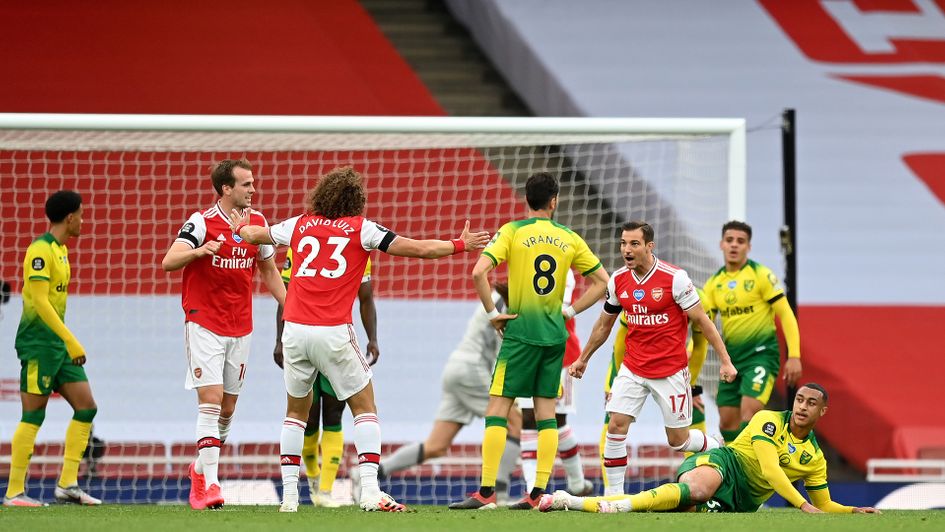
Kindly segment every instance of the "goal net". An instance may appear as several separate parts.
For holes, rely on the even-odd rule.
[[[88,350],[87,371],[98,408],[93,434],[104,441],[81,471],[81,484],[108,501],[161,502],[187,500],[187,466],[194,457],[195,395],[183,389],[185,363],[179,273],[163,273],[159,262],[190,213],[212,206],[217,198],[209,182],[209,168],[220,159],[246,157],[253,163],[257,191],[252,203],[273,223],[303,212],[305,196],[320,176],[338,166],[351,165],[364,176],[368,197],[366,216],[412,238],[455,238],[468,218],[473,229],[494,232],[506,221],[526,216],[523,183],[534,172],[549,171],[560,178],[561,190],[556,219],[582,235],[610,273],[622,265],[617,244],[621,222],[644,218],[656,228],[656,255],[683,268],[700,285],[721,265],[717,244],[722,223],[745,215],[745,129],[741,119],[425,118],[72,115],[9,115],[0,115],[0,179],[3,183],[0,278],[12,284],[13,297],[0,314],[0,354],[6,362],[0,366],[0,487],[7,482],[11,438],[19,417],[19,365],[12,345],[20,313],[24,252],[32,239],[48,230],[43,205],[50,192],[73,188],[84,197],[84,234],[68,243],[72,274],[66,323]],[[381,357],[374,376],[386,452],[402,442],[423,441],[431,428],[440,395],[440,372],[478,304],[468,276],[476,257],[470,254],[434,261],[409,260],[376,253],[372,257]],[[229,502],[276,503],[279,493],[278,438],[285,406],[281,373],[271,360],[275,329],[275,302],[257,283],[251,361],[229,439],[221,457],[221,475]],[[462,496],[478,484],[481,421],[466,428],[446,457],[390,477],[381,486],[409,502],[442,503]],[[60,397],[52,397],[28,475],[28,494],[49,501],[61,465],[62,439],[72,411]],[[608,356],[599,352],[581,386],[581,406],[569,422],[582,444],[587,477],[599,483],[596,444],[603,416],[601,394]],[[680,459],[665,450],[662,423],[655,414],[635,425],[628,482],[641,486],[672,474],[671,464]],[[347,489],[347,466],[357,461],[349,445],[335,488],[342,499]],[[705,388],[713,391],[719,366],[710,358],[702,375]],[[593,308],[576,320],[584,341],[599,310]],[[552,483],[564,481],[559,467]]]

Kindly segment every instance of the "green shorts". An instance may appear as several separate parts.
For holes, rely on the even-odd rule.
[[[704,411],[701,411],[696,408],[692,408],[692,414],[691,427],[700,424],[704,424],[706,419],[705,420],[705,415]]]
[[[73,364],[65,349],[45,349],[30,349],[28,354],[18,350],[21,365],[20,388],[22,392],[39,395],[49,395],[66,383],[79,382],[87,382],[88,380],[84,367]]]
[[[747,478],[743,472],[734,451],[728,447],[721,447],[689,456],[681,464],[677,472],[677,480],[685,473],[701,466],[709,466],[716,470],[722,477],[722,482],[711,499],[705,503],[697,504],[697,511],[706,512],[755,512],[761,504],[754,501],[749,490]]]
[[[328,379],[323,374],[319,373],[317,376],[313,386],[313,397],[317,399],[320,396],[328,396],[337,399],[337,396]]]
[[[529,344],[513,339],[505,338],[502,342],[493,374],[490,395],[514,398],[519,397],[534,397],[557,398],[561,381],[561,371],[566,343],[550,346],[541,346]]]
[[[776,353],[756,356],[746,361],[734,362],[738,374],[734,381],[729,383],[720,381],[718,385],[718,391],[716,399],[717,406],[732,406],[737,407],[741,405],[741,400],[743,396],[755,398],[763,404],[767,404],[773,390],[776,379],[780,369],[780,354]]]

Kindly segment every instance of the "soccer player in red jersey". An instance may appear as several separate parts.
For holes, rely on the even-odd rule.
[[[692,402],[686,345],[689,319],[697,323],[721,360],[720,377],[727,383],[737,375],[720,335],[704,311],[695,287],[684,270],[660,260],[653,255],[654,231],[648,223],[636,221],[623,224],[620,246],[626,266],[616,271],[610,279],[603,310],[580,357],[569,369],[573,377],[580,378],[586,370],[588,360],[608,338],[614,323],[621,310],[626,312],[628,324],[626,356],[612,386],[611,393],[606,409],[610,417],[606,438],[604,463],[608,480],[605,496],[622,493],[627,462],[626,440],[629,426],[639,414],[648,395],[652,394],[662,412],[669,445],[677,451],[699,452],[718,447],[720,443],[711,439],[702,431],[689,428],[692,420]]]
[[[280,511],[295,512],[298,506],[298,480],[305,429],[312,398],[313,383],[320,373],[327,377],[339,400],[346,401],[354,417],[354,442],[358,453],[361,486],[360,507],[367,511],[404,511],[405,507],[380,490],[377,479],[381,440],[369,364],[362,355],[352,324],[352,308],[370,252],[377,249],[390,255],[434,259],[483,248],[490,238],[487,232],[470,233],[468,219],[460,237],[453,240],[415,240],[401,236],[362,216],[366,200],[361,175],[349,167],[336,169],[322,177],[311,194],[310,212],[269,227],[255,223],[247,213],[231,212],[232,232],[252,243],[289,245],[293,253],[292,278],[283,314],[285,323],[283,334],[284,375],[288,403],[281,436],[281,463],[283,482],[283,502]]]
[[[264,284],[280,304],[284,302],[286,292],[274,260],[274,247],[267,245],[261,246],[247,242],[231,231],[228,214],[236,209],[257,224],[267,226],[265,216],[250,207],[255,188],[252,166],[248,160],[221,160],[211,171],[211,182],[219,198],[214,206],[192,214],[182,227],[162,261],[162,268],[168,272],[183,269],[182,304],[185,316],[185,345],[188,363],[184,388],[197,390],[198,410],[196,429],[198,457],[190,467],[191,488],[189,501],[193,509],[220,508],[224,503],[217,474],[221,446],[227,437],[248,361],[252,328],[253,277],[258,267]]]

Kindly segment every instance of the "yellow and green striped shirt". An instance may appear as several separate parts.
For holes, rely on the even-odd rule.
[[[751,443],[760,440],[776,447],[780,467],[791,483],[803,478],[806,491],[810,492],[828,488],[826,460],[818,444],[813,431],[803,440],[796,439],[790,432],[789,423],[791,411],[773,411],[763,410],[754,415],[748,425],[729,446],[735,453],[746,477],[752,496],[759,505],[768,499],[775,491],[763,475],[760,464]]]
[[[64,349],[65,345],[63,341],[38,315],[35,307],[30,280],[45,280],[49,282],[49,301],[61,320],[65,319],[66,303],[71,274],[67,247],[56,240],[49,232],[35,239],[27,249],[23,265],[24,279],[22,292],[23,302],[23,311],[15,339],[15,347],[18,352],[28,352],[37,347],[41,348]]]
[[[735,365],[758,353],[766,351],[778,356],[778,344],[772,304],[785,295],[773,271],[768,268],[749,259],[745,266],[735,273],[729,272],[723,267],[707,281],[704,288],[705,296],[703,300],[706,309],[713,317],[717,312],[721,317],[721,331],[729,354]]]
[[[519,315],[506,324],[505,337],[534,345],[557,345],[565,342],[568,336],[561,311],[565,289],[567,272],[572,267],[585,277],[602,266],[600,261],[591,251],[583,239],[569,228],[546,218],[532,218],[505,223],[500,229],[483,252],[496,266],[508,261],[509,306],[507,312]]]

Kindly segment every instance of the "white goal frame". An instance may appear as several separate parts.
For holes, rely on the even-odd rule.
[[[98,114],[30,113],[0,113],[0,129],[51,130],[202,132],[311,133],[386,133],[491,134],[573,134],[577,136],[627,135],[727,135],[729,148],[728,202],[730,219],[744,220],[747,212],[747,168],[746,123],[744,118],[613,118],[559,117],[447,117],[343,116],[198,115]]]

